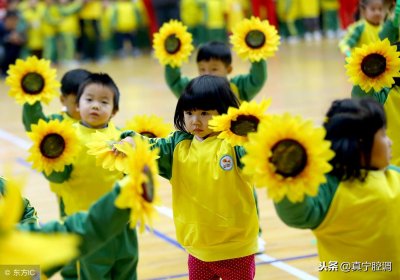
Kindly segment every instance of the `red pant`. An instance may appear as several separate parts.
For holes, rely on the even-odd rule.
[[[216,280],[220,278],[224,280],[253,280],[255,276],[255,256],[253,255],[248,256],[234,259],[222,260],[223,261],[205,262],[200,260],[190,255],[189,255],[188,259],[189,277],[190,280]]]
[[[339,3],[339,14],[340,20],[342,27],[342,29],[346,29],[349,25],[355,21],[354,17],[357,9],[358,4],[358,0],[340,0]]]
[[[261,8],[263,7],[266,9],[267,13],[267,18],[270,24],[275,26],[276,28],[278,25],[276,13],[276,9],[275,4],[273,0],[253,0],[251,1],[252,3],[253,15],[257,17],[261,17]]]

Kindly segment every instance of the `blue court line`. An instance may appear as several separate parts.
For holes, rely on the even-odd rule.
[[[168,236],[153,228],[153,229],[146,225],[146,230],[152,233],[156,236],[170,244],[183,251],[185,251],[184,249],[175,239],[171,238]]]

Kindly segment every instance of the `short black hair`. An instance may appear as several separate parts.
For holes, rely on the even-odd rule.
[[[61,92],[63,96],[73,95],[77,95],[78,90],[80,85],[88,78],[91,73],[90,71],[83,69],[79,68],[68,71],[64,74],[61,80]]]
[[[182,131],[187,131],[185,126],[184,117],[184,111],[201,110],[216,110],[219,114],[223,114],[227,112],[229,107],[239,107],[239,101],[232,91],[229,82],[226,78],[209,75],[203,75],[191,80],[184,90],[177,103],[174,118],[174,123],[176,128]]]
[[[330,162],[333,168],[331,174],[335,176],[340,180],[345,180],[358,179],[362,181],[366,178],[368,171],[364,172],[362,170],[373,169],[370,165],[371,159],[371,155],[375,134],[380,129],[386,127],[386,116],[382,105],[370,97],[364,97],[362,98],[337,100],[333,102],[326,115],[326,120],[324,124],[326,131],[326,135],[325,139],[331,141],[331,149],[335,152],[335,156]]]
[[[117,86],[113,80],[108,74],[104,73],[91,73],[81,84],[78,89],[76,101],[77,103],[78,104],[81,97],[86,87],[91,84],[98,84],[109,88],[114,94],[113,103],[113,111],[118,111],[119,109],[119,104],[120,94],[119,90]]]
[[[197,55],[197,60],[196,58],[197,63],[201,62],[202,61],[209,61],[212,59],[218,60],[223,62],[226,66],[230,66],[232,63],[232,54],[230,48],[226,43],[217,41],[210,41],[200,46]]]

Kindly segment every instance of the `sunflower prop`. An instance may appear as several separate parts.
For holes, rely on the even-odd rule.
[[[47,176],[54,171],[61,172],[64,170],[65,166],[73,163],[80,149],[79,139],[73,127],[71,122],[67,121],[52,120],[48,122],[39,119],[39,123],[31,126],[32,131],[27,133],[29,137],[33,142],[33,144],[29,150],[30,154],[27,160],[32,163],[32,167],[40,172],[44,171]]]
[[[319,185],[326,181],[324,174],[330,171],[332,168],[328,161],[335,155],[330,149],[330,142],[324,139],[325,131],[322,127],[318,128],[314,127],[311,121],[304,120],[299,117],[294,117],[288,114],[280,116],[272,116],[268,121],[261,124],[257,133],[249,134],[249,140],[244,146],[247,153],[242,159],[245,165],[243,172],[253,177],[254,183],[258,186],[266,186],[269,197],[278,202],[286,195],[291,202],[298,202],[303,200],[305,195],[313,196],[317,195]]]
[[[96,156],[96,164],[102,166],[102,167],[111,171],[117,170],[126,173],[127,160],[126,156],[122,153],[117,153],[117,154],[113,151],[114,145],[120,141],[120,133],[115,129],[111,128],[104,132],[96,131],[92,136],[90,141],[85,145],[89,148],[87,154]],[[114,126],[111,122],[108,126]]]
[[[58,95],[58,91],[60,87],[60,83],[56,79],[56,70],[50,67],[50,61],[43,59],[39,59],[35,56],[31,56],[25,60],[17,59],[16,64],[9,67],[8,76],[5,81],[8,86],[10,86],[9,95],[15,98],[18,104],[22,104],[26,103],[33,104],[38,101],[48,104],[54,97]]]
[[[157,177],[158,173],[158,166],[156,161],[158,157],[158,149],[150,150],[150,145],[147,141],[138,135],[134,136],[135,148],[126,142],[124,143],[115,145],[117,149],[127,155],[128,163],[127,162],[128,167],[127,176],[120,181],[121,192],[116,200],[115,205],[119,208],[131,208],[131,227],[135,227],[138,222],[140,223],[140,231],[143,232],[146,222],[151,226],[154,215],[156,213],[155,206],[158,202],[157,192],[156,189],[158,185]]]
[[[369,92],[372,88],[376,93],[385,87],[391,87],[395,82],[393,77],[400,77],[399,67],[400,69],[400,58],[396,48],[396,46],[391,46],[388,39],[384,39],[383,41],[380,41],[366,45],[364,45],[360,48],[356,48],[352,53],[350,57],[346,58],[347,64],[345,65],[349,79],[353,84],[358,85],[366,92]]]
[[[227,114],[215,116],[209,121],[209,127],[214,131],[221,132],[217,138],[226,139],[232,146],[241,145],[248,141],[248,134],[252,132],[256,132],[259,124],[264,121],[267,121],[269,117],[263,113],[270,106],[271,100],[267,99],[258,104],[254,101],[248,102],[243,102],[239,108],[229,107]]]
[[[233,46],[233,50],[243,59],[248,59],[252,62],[256,62],[273,56],[276,52],[280,43],[280,38],[275,27],[266,20],[261,21],[258,17],[251,17],[251,19],[245,19],[238,23],[233,30],[230,40]]]
[[[176,20],[171,20],[167,23],[164,23],[159,32],[154,34],[153,45],[154,50],[156,58],[164,65],[169,65],[172,67],[180,67],[182,63],[187,61],[190,55],[194,48],[192,44],[192,35],[187,31],[187,27],[180,22]]]
[[[78,255],[79,238],[75,235],[57,234],[43,234],[26,232],[22,232],[15,230],[15,226],[18,222],[22,214],[23,208],[21,194],[21,182],[16,180],[12,180],[8,178],[4,197],[0,196],[0,265],[39,265],[41,269],[45,270],[49,268],[65,264]]]
[[[141,116],[136,116],[130,120],[126,122],[124,130],[132,130],[139,134],[140,134],[149,138],[160,138],[168,136],[173,130],[173,127],[169,124],[164,122],[162,118],[155,115],[143,115]]]

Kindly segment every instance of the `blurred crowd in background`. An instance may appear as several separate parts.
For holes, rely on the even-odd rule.
[[[174,19],[182,21],[193,35],[193,41],[196,46],[210,40],[228,41],[229,35],[237,22],[253,15],[267,20],[278,29],[283,41],[294,44],[300,40],[319,41],[324,37],[331,38],[339,38],[349,25],[357,19],[358,0],[183,0],[0,0],[0,48],[1,74],[5,76],[9,65],[15,63],[16,58],[24,58],[31,55],[50,60],[55,64],[74,66],[79,61],[92,61],[96,62],[115,57],[136,56],[150,53],[152,45],[152,34],[160,28],[164,22]]]

